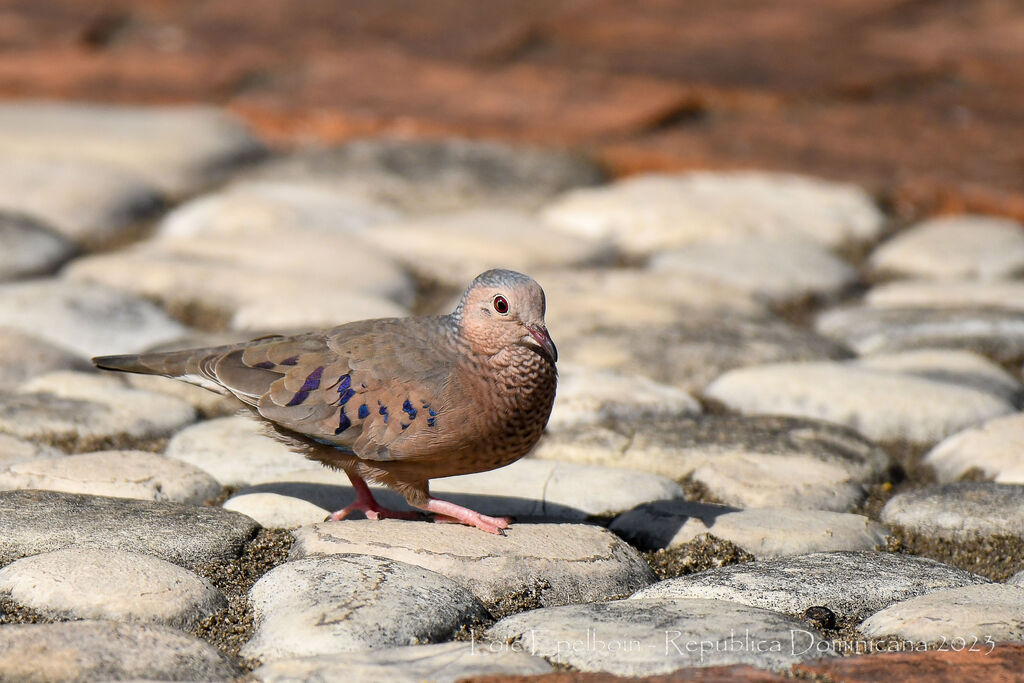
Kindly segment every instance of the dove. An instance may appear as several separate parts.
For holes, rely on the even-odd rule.
[[[419,512],[386,510],[377,503],[366,482],[381,483],[401,493],[411,506],[433,514],[436,521],[464,523],[490,533],[503,534],[510,520],[489,516],[429,495],[429,479],[486,471],[508,465],[525,455],[537,443],[549,418],[555,394],[557,351],[545,324],[545,295],[540,285],[528,276],[509,270],[489,270],[473,279],[452,314],[367,320],[294,336],[269,336],[242,343],[170,352],[93,357],[94,365],[109,370],[167,376],[235,397],[277,431],[275,435],[295,451],[347,474],[356,492],[356,500],[329,517],[338,521],[359,510],[369,518],[419,519]]]

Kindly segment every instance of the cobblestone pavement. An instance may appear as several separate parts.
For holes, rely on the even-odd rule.
[[[103,2],[4,0],[0,5],[0,97],[85,99],[109,102],[205,102],[229,105],[270,139],[339,141],[376,132],[418,137],[458,135],[569,146],[602,161],[617,174],[656,170],[748,168],[793,171],[858,183],[882,197],[896,218],[915,219],[937,210],[996,212],[1024,220],[1024,126],[1024,8],[1014,0],[955,3],[936,0],[789,0],[720,0],[716,2],[581,0],[448,0],[426,3],[367,0],[285,3],[268,0],[107,0]]]
[[[767,171],[660,174],[610,181],[583,156],[487,142],[363,140],[336,147],[273,153],[237,119],[213,107],[145,108],[19,102],[0,109],[0,291],[0,678],[7,680],[227,680],[247,673],[258,680],[456,680],[465,676],[534,675],[550,681],[673,674],[672,680],[777,680],[780,673],[870,681],[881,670],[900,676],[1007,677],[1024,663],[1024,487],[1022,402],[1024,227],[1010,219],[970,213],[905,225],[860,186]],[[516,516],[507,537],[428,521],[322,520],[354,497],[346,478],[292,454],[225,398],[167,379],[98,373],[85,360],[91,355],[245,338],[362,318],[448,310],[469,276],[493,266],[515,267],[536,277],[549,295],[548,323],[561,352],[559,393],[547,432],[532,455],[502,470],[437,481],[433,490],[482,512]],[[384,490],[382,504],[403,505]]]

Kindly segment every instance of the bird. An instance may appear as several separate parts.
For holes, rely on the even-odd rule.
[[[330,515],[329,520],[341,520],[358,510],[371,519],[422,519],[421,512],[388,510],[376,501],[366,481],[382,484],[401,493],[412,507],[433,514],[435,521],[460,523],[503,536],[510,519],[488,516],[429,494],[429,479],[486,471],[507,465],[523,457],[539,440],[552,409],[557,381],[557,350],[545,323],[545,292],[533,278],[511,270],[493,269],[480,274],[470,283],[453,311],[446,315],[365,320],[292,336],[273,335],[235,344],[177,351],[94,357],[91,361],[101,369],[171,377],[234,397],[272,428],[272,433],[297,453],[346,473],[356,493],[355,501]]]

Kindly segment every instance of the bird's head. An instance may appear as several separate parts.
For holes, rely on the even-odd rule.
[[[547,330],[544,318],[546,305],[544,292],[538,283],[531,278],[515,271],[498,269],[484,272],[475,278],[463,295],[453,315],[459,323],[463,334],[477,351],[490,356],[514,345],[521,345],[531,348],[554,363],[557,359],[557,350]]]

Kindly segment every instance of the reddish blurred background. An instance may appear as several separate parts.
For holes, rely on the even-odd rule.
[[[338,141],[368,134],[481,137],[571,147],[599,159],[615,174],[667,169],[751,167],[790,170],[863,183],[905,217],[945,210],[975,210],[1024,217],[1024,4],[1018,0],[701,0],[436,0],[428,3],[393,0],[297,1],[267,0],[0,0],[0,97],[74,99],[130,103],[213,102],[232,108],[270,142]]]

